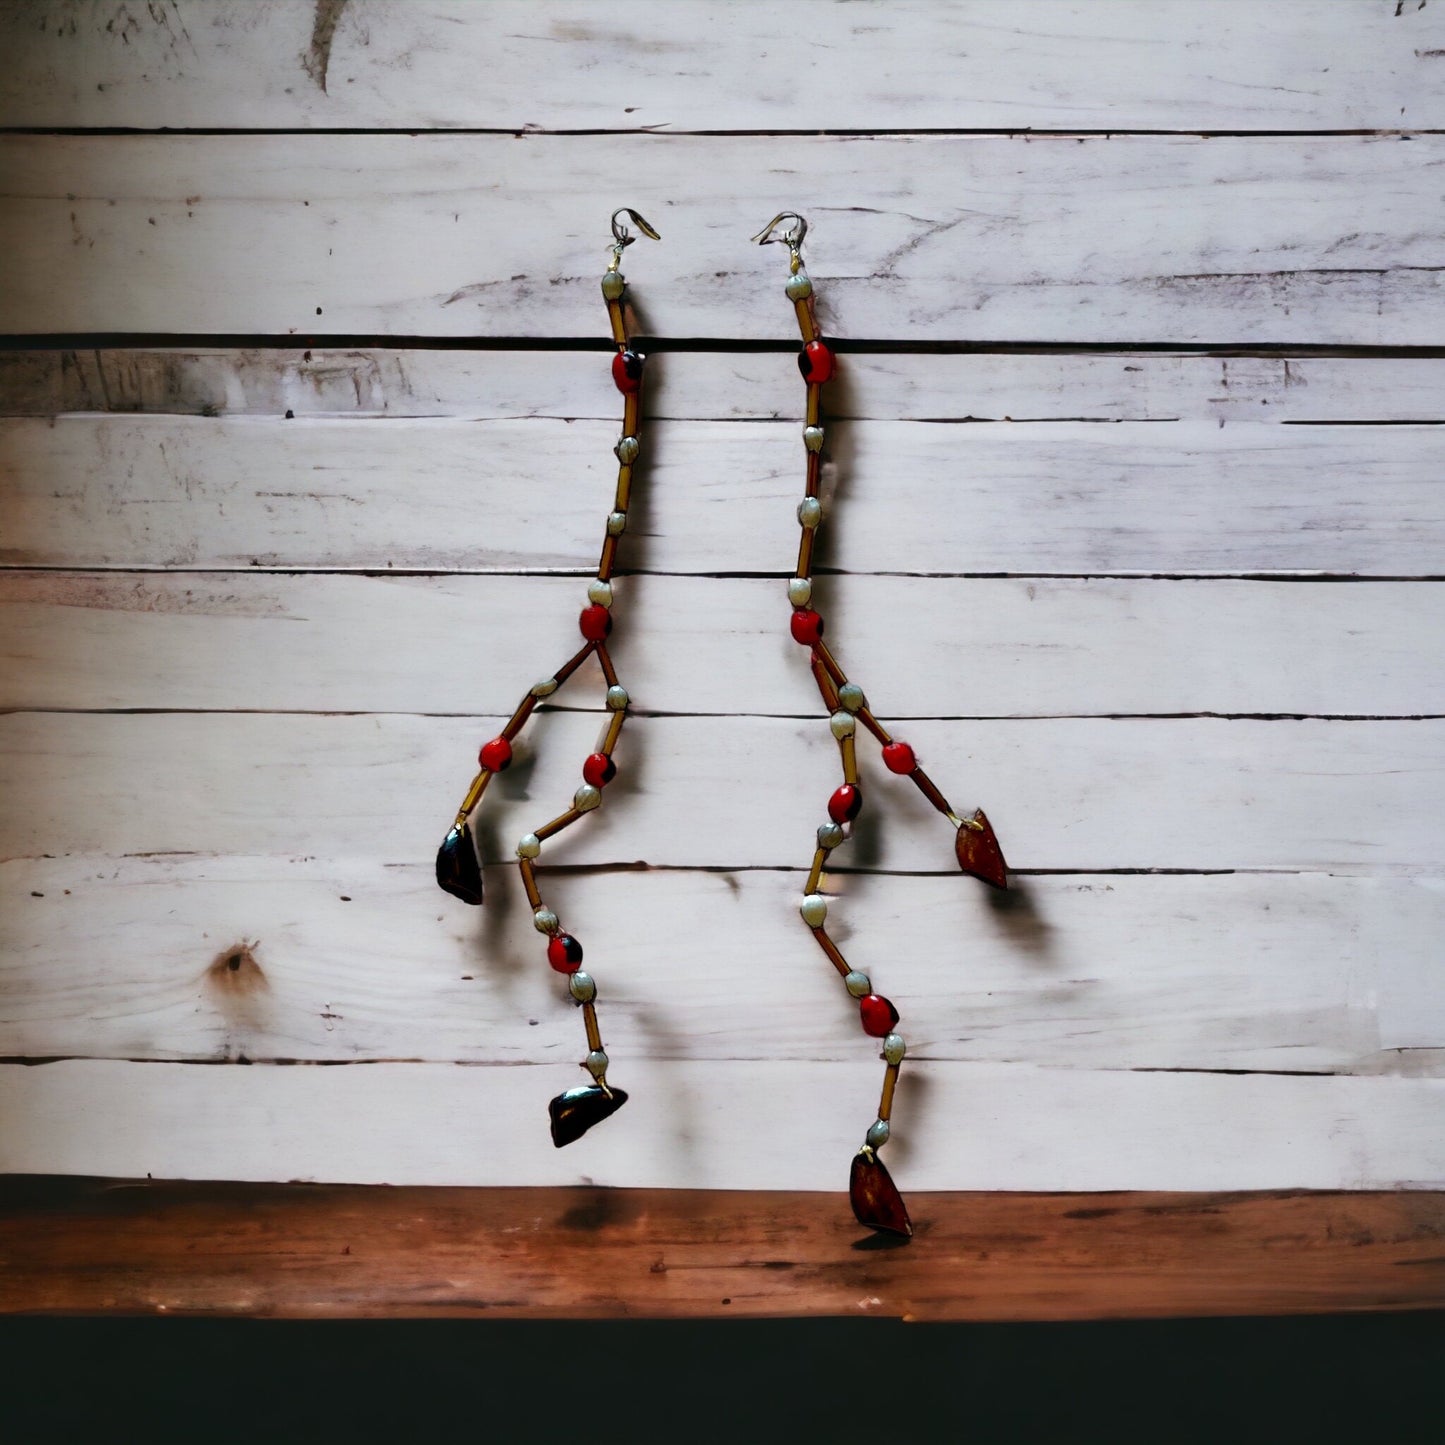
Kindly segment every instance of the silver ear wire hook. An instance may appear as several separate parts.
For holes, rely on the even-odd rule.
[[[806,235],[808,224],[805,218],[796,212],[784,211],[775,216],[760,232],[750,239],[758,244],[783,243],[788,245],[790,249],[795,251],[799,249]],[[783,222],[789,220],[794,223],[783,235],[773,235],[774,230]]]
[[[630,207],[621,207],[612,214],[611,225],[614,241],[612,249],[614,257],[614,268],[619,264],[623,249],[634,242],[636,238],[618,218],[625,215],[637,226],[641,233],[651,239],[660,240],[660,235],[644,217]]]

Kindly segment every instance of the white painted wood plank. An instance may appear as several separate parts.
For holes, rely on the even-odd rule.
[[[1439,21],[1430,7],[1373,0],[1275,0],[1268,6],[1185,4],[1138,6],[1121,0],[937,3],[891,0],[862,7],[809,1],[739,9],[722,3],[661,5],[635,0],[486,3],[363,0],[316,6],[298,0],[179,0],[147,7],[100,0],[12,0],[0,9],[0,47],[13,57],[0,98],[0,124],[29,126],[224,127],[436,127],[797,130],[931,128],[1288,129],[1440,126]]]
[[[1442,880],[1239,874],[1024,878],[1004,905],[954,876],[836,875],[830,929],[901,1011],[911,1059],[1018,1062],[1058,1067],[1320,1071],[1408,1075],[1445,1069],[1434,943],[1445,924]],[[483,913],[462,913],[436,889],[426,866],[388,867],[366,858],[74,857],[0,864],[0,981],[3,985],[0,1056],[229,1060],[390,1060],[570,1066],[580,1055],[580,1023],[507,872],[491,870]],[[802,873],[658,871],[570,875],[555,886],[599,984],[604,1037],[621,1077],[638,1060],[838,1060],[866,1068],[876,1049],[858,1035],[855,1010],[796,916]]]
[[[1141,580],[1040,581],[863,576],[821,580],[814,593],[835,651],[895,717],[1213,713],[1372,715],[1445,714],[1445,680],[1435,663],[1445,651],[1445,583],[1339,583]],[[585,592],[579,578],[13,572],[0,575],[0,707],[61,710],[141,708],[345,712],[502,713],[514,707],[546,658],[560,660],[572,649]],[[815,715],[822,704],[805,659],[786,630],[790,610],[780,582],[649,575],[617,583],[612,654],[634,694],[656,713]],[[595,664],[576,683],[589,703],[602,688]]]
[[[284,1068],[88,1061],[0,1069],[0,1170],[132,1177],[329,1180],[374,1183],[816,1189],[837,1192],[844,1211],[848,1162],[876,1105],[877,1071],[868,1065],[753,1061],[727,1064],[654,1060],[616,1073],[632,1097],[615,1119],[566,1150],[554,1150],[546,1134],[546,1098],[584,1076],[563,1066],[464,1068],[414,1063],[342,1068]],[[939,1189],[1028,1190],[1445,1187],[1442,1081],[1371,1078],[1294,1078],[1060,1070],[937,1062],[904,1070],[888,1161],[905,1193]]]
[[[875,137],[531,136],[11,136],[0,138],[0,245],[13,266],[0,306],[0,330],[24,333],[123,332],[595,337],[604,319],[597,287],[610,213],[623,201],[648,213],[667,240],[632,253],[629,269],[645,328],[667,337],[788,337],[795,334],[777,255],[747,241],[783,202],[811,216],[810,260],[825,328],[840,337],[1091,342],[1436,344],[1445,314],[1445,288],[1433,223],[1445,137]]]
[[[0,353],[0,416],[51,416],[74,412],[321,417],[617,418],[619,401],[610,377],[593,352],[396,349],[179,349],[28,350]],[[1445,360],[1394,356],[1361,357],[1131,353],[1044,354],[995,352],[982,354],[849,353],[827,395],[833,418],[900,420],[1211,420],[1216,422],[1445,421]],[[653,375],[666,381],[646,393],[649,416],[672,419],[768,420],[791,414],[797,405],[795,381],[787,363],[772,353],[670,352],[653,358]]]
[[[1441,463],[1445,431],[1435,426],[1327,427],[1224,426],[1202,421],[1173,424],[982,426],[895,422],[836,424],[830,429],[840,506],[819,534],[823,568],[914,573],[1316,572],[1394,576],[1439,574],[1442,549]],[[0,422],[0,504],[7,517],[0,562],[36,566],[568,570],[593,569],[615,478],[615,421],[405,419],[386,422],[173,417],[77,417]],[[795,422],[658,423],[646,430],[646,461],[621,559],[626,570],[676,572],[790,572],[795,554],[803,459]]]
[[[1445,776],[1439,767],[1445,724],[1439,721],[1054,720],[912,721],[904,733],[959,810],[985,804],[1012,865],[1024,869],[1184,868],[1427,869],[1445,864]],[[497,729],[498,719],[230,714],[16,714],[0,718],[0,793],[9,805],[0,824],[0,857],[69,853],[219,852],[372,857],[388,862],[427,863],[472,773],[477,745]],[[545,863],[806,867],[815,827],[838,777],[837,751],[824,720],[636,717],[617,750],[620,771],[601,810],[545,851]],[[515,839],[564,809],[577,786],[579,763],[595,744],[600,714],[556,712],[526,734],[538,753],[515,762],[490,791],[479,824],[488,858],[510,858]],[[906,781],[884,774],[864,745],[866,807],[847,866],[943,873],[954,868],[950,830]]]

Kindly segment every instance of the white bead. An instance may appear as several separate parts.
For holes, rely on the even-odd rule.
[[[881,1148],[888,1141],[890,1134],[890,1127],[888,1122],[878,1118],[869,1128],[866,1135],[866,1144],[873,1149]]]
[[[519,840],[516,846],[516,853],[519,858],[526,859],[534,859],[539,856],[541,849],[541,842],[534,833],[528,833]]]
[[[598,807],[601,801],[601,791],[596,787],[585,782],[575,791],[573,803],[575,808],[579,811],[584,812],[592,810]]]
[[[823,894],[813,893],[803,897],[800,906],[800,913],[805,923],[812,928],[822,927],[827,915],[827,899]]]
[[[805,497],[799,504],[797,511],[798,522],[806,529],[812,530],[818,526],[822,518],[822,508],[819,499],[815,497]]]
[[[597,992],[595,983],[590,975],[581,970],[572,974],[569,979],[569,990],[573,998],[579,1003],[585,1003],[592,1002],[596,997]]]
[[[789,299],[796,301],[805,299],[812,294],[813,288],[810,279],[805,272],[800,271],[790,276],[785,286],[785,291]]]
[[[624,711],[629,705],[630,699],[626,690],[619,685],[615,684],[608,688],[606,696],[607,707],[613,711]]]
[[[844,831],[841,825],[830,821],[819,826],[817,833],[817,841],[819,847],[830,851],[840,845],[844,840]]]
[[[830,728],[835,738],[841,740],[854,734],[856,730],[856,723],[852,714],[846,711],[839,710],[830,716]]]
[[[788,599],[795,608],[802,608],[808,605],[812,597],[813,585],[811,579],[794,577],[788,581]]]
[[[634,436],[624,436],[615,445],[614,452],[619,462],[625,465],[631,465],[636,459],[640,451],[640,443],[638,438]]]
[[[535,683],[530,690],[533,697],[544,698],[555,692],[559,685],[556,677],[550,677]]]
[[[559,927],[559,921],[557,915],[548,908],[540,908],[534,914],[534,926],[539,932],[550,935],[556,933]]]
[[[822,426],[812,425],[804,428],[803,437],[806,449],[810,452],[818,452],[822,450],[825,434]]]
[[[621,535],[626,530],[627,514],[622,511],[612,511],[607,520],[607,534],[614,537]]]
[[[590,602],[610,609],[613,601],[613,590],[610,582],[595,578],[588,586],[587,595]]]
[[[890,1033],[883,1039],[882,1050],[883,1057],[888,1064],[895,1065],[900,1064],[906,1054],[906,1045],[902,1035],[895,1033]]]
[[[871,981],[866,973],[854,970],[849,972],[844,979],[845,986],[849,994],[856,998],[864,997],[872,992]]]
[[[585,1062],[585,1066],[595,1079],[601,1080],[605,1076],[609,1061],[605,1051],[598,1049],[590,1052]]]
[[[614,301],[620,299],[625,288],[625,280],[619,271],[608,270],[601,279],[601,288],[605,299]]]
[[[865,706],[865,699],[862,689],[855,683],[849,682],[841,685],[838,691],[839,704],[845,710],[851,713],[856,713]]]

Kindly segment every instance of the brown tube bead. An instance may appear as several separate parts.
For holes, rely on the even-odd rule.
[[[812,305],[812,297],[799,299],[794,304],[801,335],[805,344],[816,339],[818,335],[816,321]]]
[[[535,830],[534,836],[540,841],[548,838],[560,832],[579,819],[582,815],[581,811],[570,807],[567,811]]]
[[[820,847],[816,850],[804,892],[810,894],[817,892],[820,884],[821,876],[828,852]]]
[[[886,1122],[890,1118],[900,1066],[896,1064],[888,1064],[886,1068],[878,1112],[878,1117]]]
[[[589,1048],[595,1051],[602,1050],[602,1041],[596,1013],[595,1005],[589,1002],[582,1005],[583,1016]]]
[[[613,509],[624,513],[628,510],[632,480],[633,468],[632,464],[622,464],[619,469]]]
[[[489,770],[483,769],[474,778],[457,813],[458,822],[465,821],[466,816],[475,808],[486,788],[492,774]]]
[[[619,300],[610,300],[606,303],[614,341],[620,348],[625,348],[628,340],[622,304]]]
[[[597,750],[608,756],[612,753],[620,736],[627,714],[625,710],[612,713],[603,740]]]
[[[840,975],[845,977],[851,970],[845,958],[823,928],[819,927],[810,929],[815,938]]]
[[[814,529],[804,528],[801,535],[797,562],[795,570],[795,576],[806,578],[810,577],[811,573],[816,533]]]
[[[888,731],[870,710],[865,706],[859,710],[858,716],[870,733],[878,740],[880,744],[886,745],[893,740]]]
[[[522,858],[519,862],[519,868],[530,906],[535,910],[542,908],[542,898],[536,883],[534,865],[530,859]]]
[[[518,707],[500,735],[509,741],[517,735],[525,724],[537,704],[538,699],[529,692]]]
[[[844,780],[848,784],[857,785],[859,780],[857,764],[855,738],[852,733],[839,740]]]
[[[822,663],[814,654],[810,659],[810,667],[823,700],[830,712],[837,711],[839,704],[839,697],[837,689]]]
[[[622,429],[624,436],[637,436],[640,417],[640,393],[628,393],[624,399],[624,411]]]
[[[595,646],[596,652],[606,683],[610,687],[618,684],[618,676],[605,644],[599,641]]]
[[[811,383],[807,389],[806,412],[806,425],[812,426],[819,423],[821,412],[821,387]]]
[[[555,675],[555,679],[559,687],[568,679],[593,651],[595,647],[594,643],[589,642],[564,664]]]
[[[909,775],[928,801],[941,813],[951,816],[952,810],[948,801],[924,771],[920,768],[916,768]]]
[[[814,654],[821,662],[834,682],[841,687],[848,680],[846,674],[831,653],[826,644],[820,641],[814,645]]]
[[[609,534],[604,541],[600,555],[597,570],[597,579],[604,581],[611,581],[616,558],[618,539]]]
[[[809,452],[807,456],[805,494],[809,497],[817,497],[820,489],[821,469],[821,455],[816,452]]]

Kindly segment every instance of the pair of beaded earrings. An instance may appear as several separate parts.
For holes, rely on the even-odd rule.
[[[906,1206],[878,1152],[889,1139],[894,1092],[906,1048],[895,1007],[874,989],[867,974],[852,968],[826,930],[828,899],[821,890],[824,867],[864,803],[855,747],[859,724],[879,742],[887,771],[909,778],[955,829],[955,854],[961,870],[999,889],[1007,887],[1007,864],[983,810],[962,818],[918,764],[912,746],[891,736],[824,641],[824,620],[812,606],[813,545],[824,513],[820,496],[824,437],[820,392],[836,370],[836,357],[818,333],[812,282],[803,268],[801,247],[808,225],[797,213],[783,212],[752,239],[759,244],[784,243],[790,252],[786,294],[793,303],[803,342],[798,361],[806,386],[804,496],[797,509],[801,535],[795,571],[788,583],[791,636],[809,650],[810,667],[839,747],[842,781],[828,800],[800,905],[802,919],[858,1004],[864,1033],[880,1039],[885,1072],[878,1113],[851,1165],[849,1197],[860,1224],[906,1238],[913,1233]],[[626,525],[635,464],[640,452],[640,398],[644,359],[630,344],[621,258],[634,238],[618,218],[626,214],[646,237],[660,239],[656,231],[630,207],[613,214],[611,259],[600,283],[616,348],[611,375],[623,399],[622,435],[614,449],[620,467],[598,566],[578,622],[584,645],[553,674],[530,687],[501,733],[482,746],[477,773],[437,854],[437,881],[443,889],[470,904],[483,903],[483,881],[469,821],[492,778],[512,761],[513,742],[539,703],[557,692],[589,656],[596,656],[605,680],[607,720],[597,745],[581,766],[583,779],[570,807],[518,841],[516,852],[521,878],[552,969],[567,976],[570,996],[581,1007],[589,1052],[583,1065],[594,1082],[561,1093],[549,1102],[552,1142],[562,1148],[617,1111],[629,1096],[607,1082],[608,1061],[597,1021],[595,980],[581,969],[584,949],[545,902],[536,877],[542,845],[597,807],[617,768],[612,758],[631,704],[608,651],[617,549]]]

